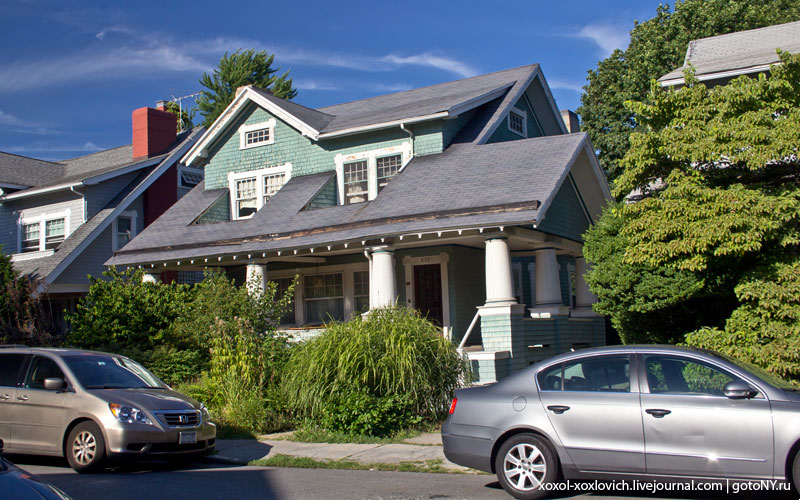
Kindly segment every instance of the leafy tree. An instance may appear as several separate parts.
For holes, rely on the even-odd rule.
[[[165,106],[165,110],[176,115],[177,119],[177,132],[179,133],[183,130],[189,130],[194,127],[193,118],[196,110],[192,108],[191,112],[186,110],[182,110],[180,105],[176,102],[172,101],[166,101]]]
[[[625,304],[624,288],[613,289],[603,277],[615,266],[632,266],[653,276],[667,272],[691,278],[683,304],[701,297],[717,297],[717,308],[693,313],[703,326],[685,337],[689,344],[719,349],[785,375],[800,377],[798,322],[800,315],[800,182],[800,161],[797,154],[800,143],[800,55],[783,54],[783,64],[773,67],[770,76],[741,77],[724,86],[707,88],[688,75],[684,89],[664,91],[654,84],[646,102],[629,104],[641,127],[631,135],[631,147],[621,163],[625,172],[618,178],[615,192],[618,196],[635,188],[652,187],[644,199],[605,213],[599,226],[617,227],[619,231],[592,230],[588,235],[587,248],[619,247],[611,252],[596,251],[592,258],[597,264],[588,281],[598,288],[594,291],[612,302],[617,295]],[[656,310],[667,310],[649,296],[646,304]],[[676,329],[672,333],[675,338],[686,332]],[[663,179],[663,185],[653,187],[655,179]]]
[[[630,43],[626,50],[617,50],[607,58],[599,62],[597,68],[588,72],[588,83],[581,98],[582,105],[577,111],[581,117],[583,130],[587,132],[599,153],[600,161],[612,182],[622,173],[624,166],[621,161],[630,147],[630,133],[640,128],[639,118],[623,104],[627,101],[642,101],[647,98],[651,80],[682,66],[689,41],[701,38],[788,22],[800,19],[800,0],[678,0],[672,12],[667,4],[657,7],[656,16],[642,23],[636,22],[631,32]]]
[[[252,49],[244,50],[240,49],[230,55],[226,52],[211,75],[204,73],[199,81],[207,90],[195,101],[204,119],[203,125],[209,127],[214,121],[234,99],[237,88],[251,84],[270,91],[278,98],[293,99],[297,94],[297,89],[292,87],[292,80],[289,76],[288,70],[280,76],[276,75],[281,68],[272,68],[275,54],[270,54],[263,50],[257,52]]]
[[[52,308],[50,302],[40,294],[41,280],[33,277],[20,275],[13,268],[10,257],[2,252],[2,246],[0,246],[0,343],[25,343],[31,345],[48,345],[58,340],[53,337],[54,328]]]

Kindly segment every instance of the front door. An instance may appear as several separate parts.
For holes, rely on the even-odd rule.
[[[642,420],[644,427],[647,473],[685,476],[769,478],[773,472],[773,428],[769,401],[760,394],[753,399],[730,399],[724,396],[722,390],[725,384],[738,378],[733,374],[699,360],[679,356],[659,355],[646,355],[643,361],[650,393],[642,393]]]
[[[440,264],[431,264],[414,266],[414,291],[415,307],[420,313],[438,326],[442,326],[443,322],[443,316],[441,272],[441,268]]]

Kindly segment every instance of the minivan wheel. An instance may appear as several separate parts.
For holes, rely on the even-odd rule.
[[[552,483],[557,479],[559,466],[556,455],[551,446],[546,440],[536,435],[524,433],[515,435],[502,444],[498,452],[495,463],[497,476],[502,487],[515,498],[525,500],[532,500],[545,497],[550,493],[544,485]]]
[[[105,458],[105,444],[103,436],[99,428],[94,422],[86,421],[79,424],[73,428],[69,434],[65,452],[69,464],[75,471],[80,473],[96,471],[100,468]]]

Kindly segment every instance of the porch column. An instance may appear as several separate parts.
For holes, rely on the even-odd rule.
[[[142,277],[142,282],[145,283],[159,283],[160,281],[160,273],[157,273],[145,272]]]
[[[488,238],[486,241],[485,261],[486,295],[485,306],[509,305],[517,303],[513,293],[513,283],[512,279],[510,255],[506,238],[502,236]]]
[[[394,251],[388,247],[385,246],[381,247],[375,247],[371,249],[372,261],[370,268],[370,293],[371,301],[370,308],[384,308],[394,306],[397,300],[397,293],[396,276],[394,262]]]
[[[576,285],[576,306],[571,315],[575,317],[586,317],[597,316],[592,309],[592,304],[597,303],[597,298],[590,290],[585,280],[584,275],[588,271],[589,267],[583,257],[579,257],[575,259]]]
[[[246,268],[246,285],[250,294],[263,293],[266,287],[266,265],[262,264],[248,264]]]
[[[536,288],[535,307],[531,308],[530,312],[532,318],[549,318],[553,316],[564,315],[569,313],[569,307],[563,305],[562,301],[560,281],[560,272],[555,248],[537,250],[535,253],[536,264],[535,268],[536,272]]]

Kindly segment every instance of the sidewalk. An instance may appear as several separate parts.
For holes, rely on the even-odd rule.
[[[406,444],[344,444],[306,443],[277,439],[269,435],[263,436],[257,440],[237,440],[227,439],[217,440],[216,444],[217,454],[207,458],[226,463],[246,464],[251,461],[270,457],[278,454],[310,458],[317,460],[348,460],[367,464],[374,463],[397,464],[404,462],[423,462],[429,460],[441,460],[443,467],[457,471],[466,471],[471,470],[448,461],[443,454],[440,433],[428,433],[406,440]]]

